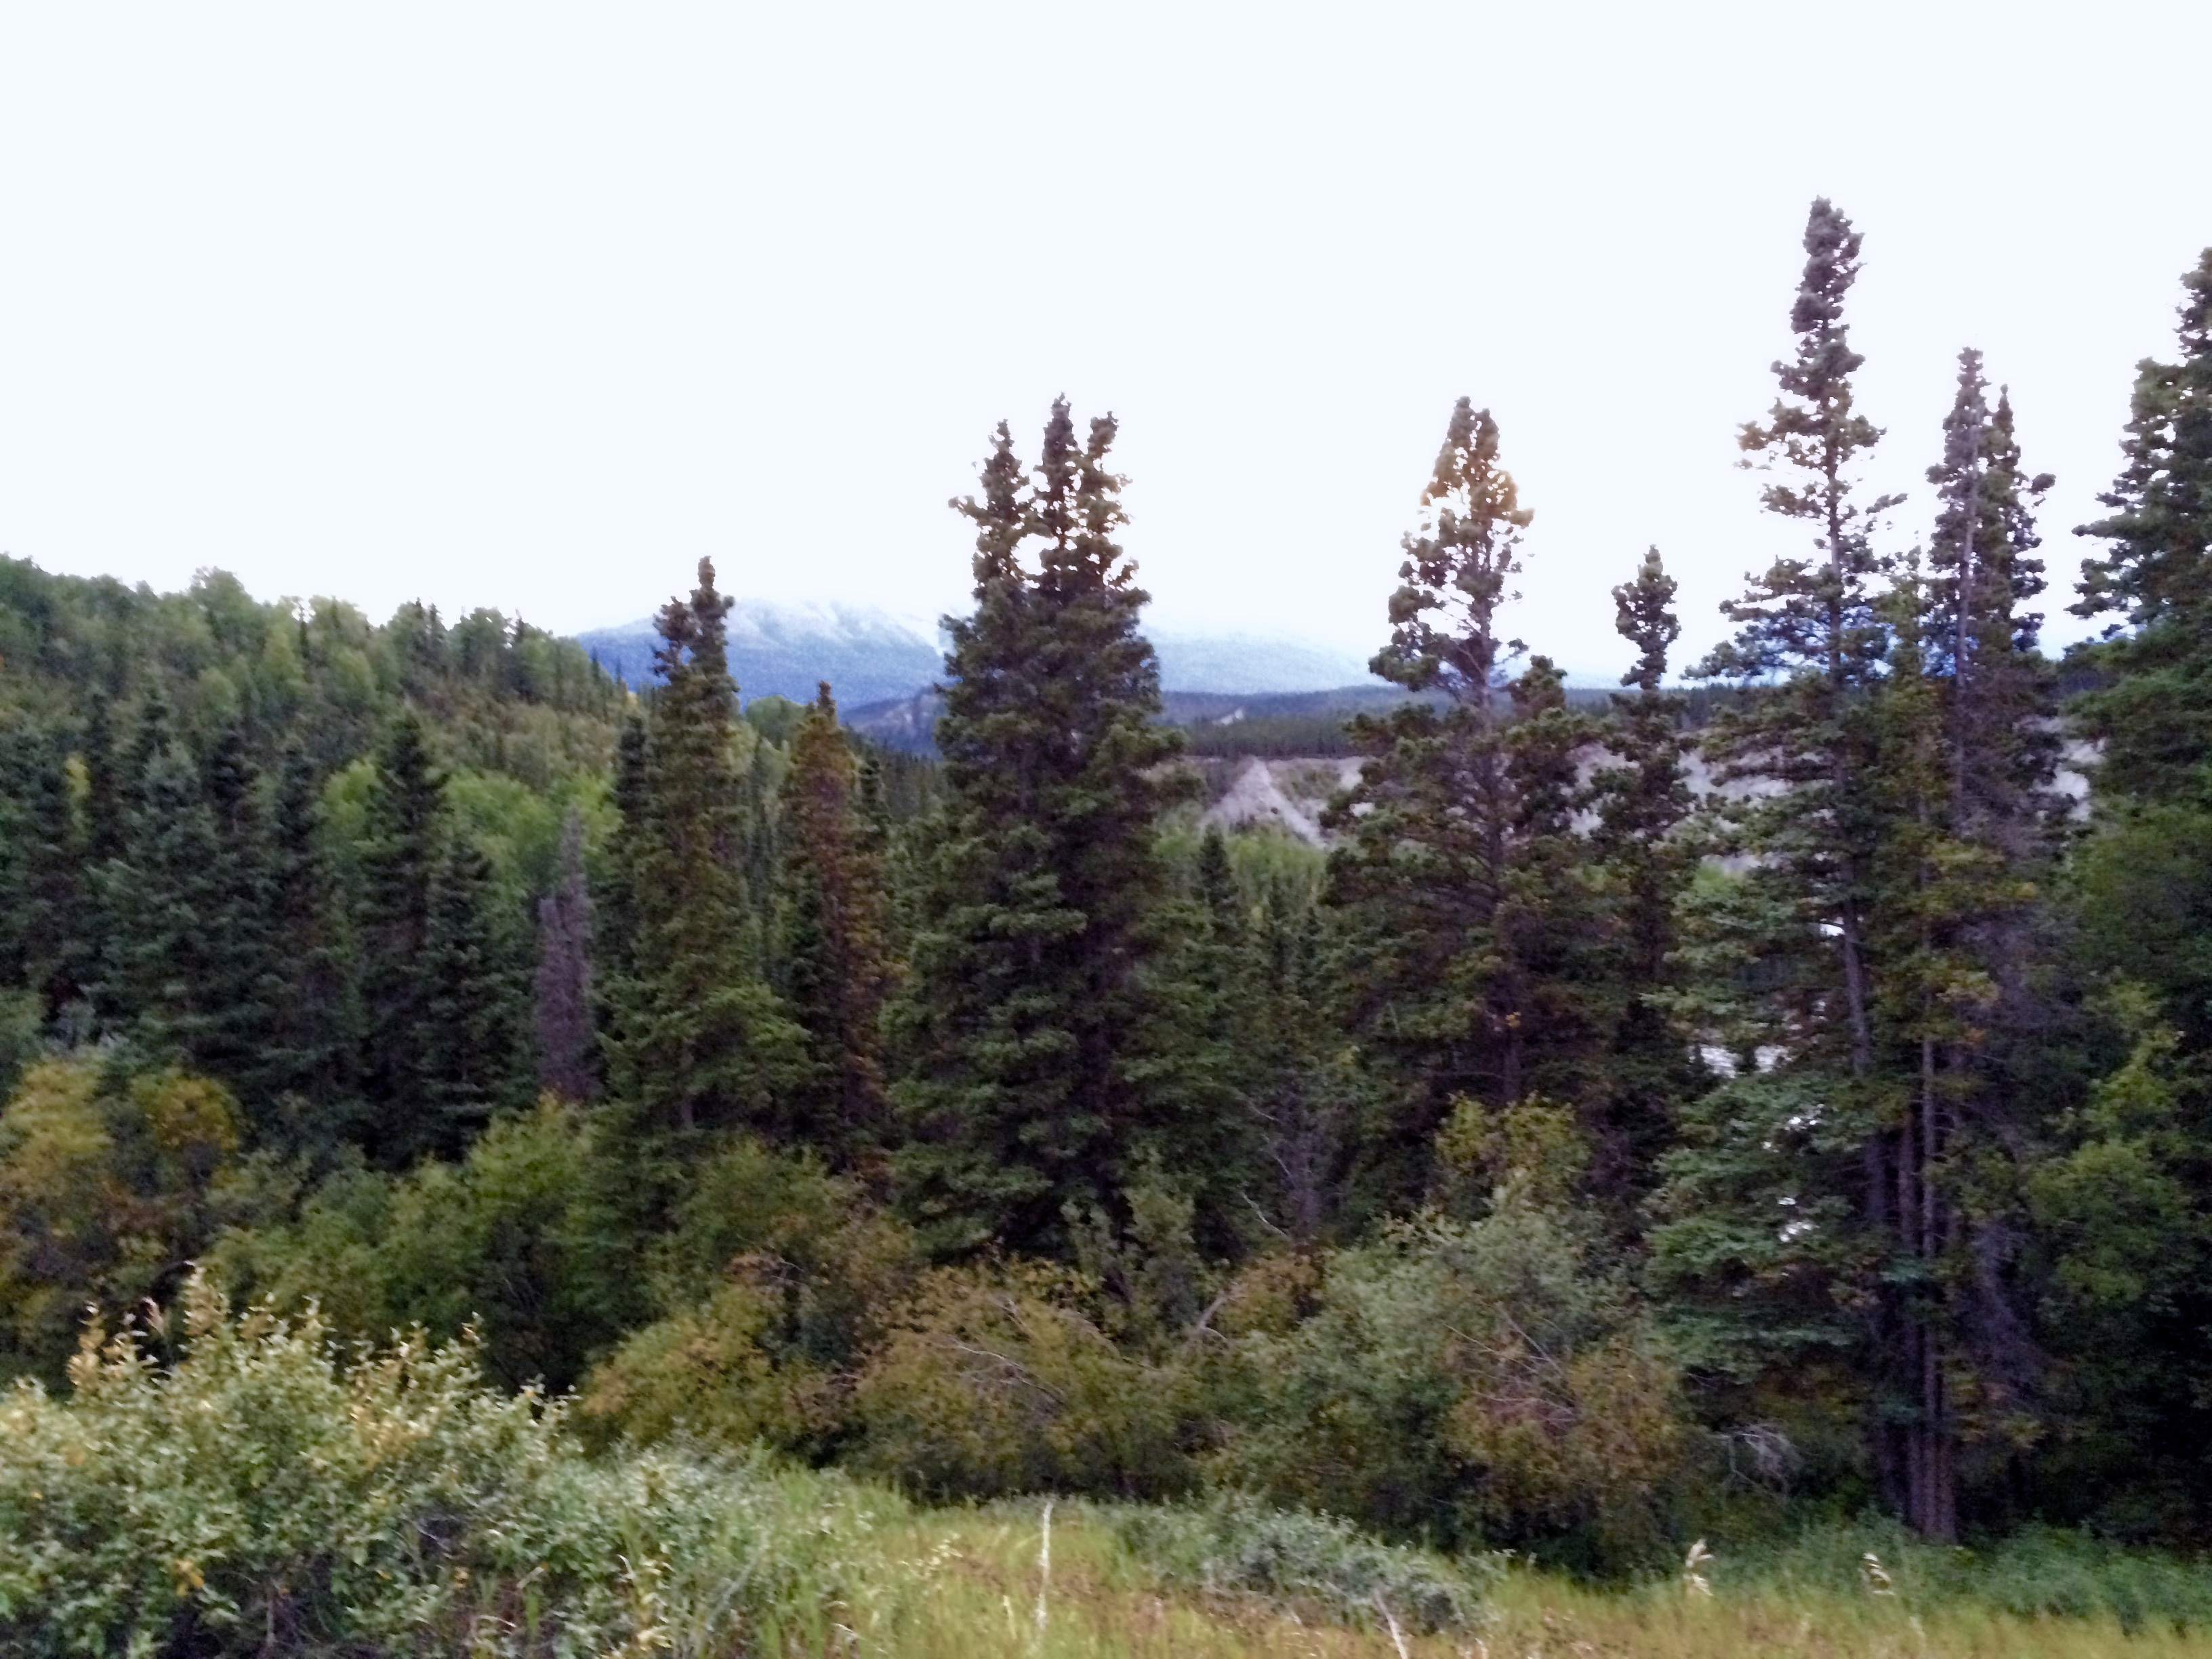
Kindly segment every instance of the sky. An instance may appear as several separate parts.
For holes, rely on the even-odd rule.
[[[2212,5],[496,5],[14,7],[0,16],[0,550],[49,568],[176,587],[217,566],[264,597],[335,592],[382,617],[403,599],[501,609],[565,632],[647,615],[708,554],[738,593],[872,605],[917,617],[964,605],[969,541],[946,500],[966,490],[1001,416],[1030,451],[1054,395],[1120,419],[1132,550],[1165,626],[1278,632],[1369,649],[1454,398],[1490,407],[1534,521],[1514,630],[1582,674],[1618,672],[1608,588],[1655,543],[1681,580],[1686,654],[1719,636],[1715,605],[1796,537],[1760,514],[1733,435],[1771,402],[1809,199],[1832,196],[1867,238],[1851,316],[1864,410],[1887,429],[1870,481],[1912,491],[1887,544],[1925,533],[1928,465],[1965,344],[2012,389],[2028,465],[2060,476],[2044,516],[2055,590],[2070,585],[2082,522],[2114,472],[2134,362],[2171,348],[2179,277],[2212,239],[2202,67],[2212,52]],[[2053,638],[2081,635],[2053,592]]]

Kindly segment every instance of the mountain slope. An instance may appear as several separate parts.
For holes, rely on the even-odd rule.
[[[911,622],[873,607],[828,603],[800,605],[760,599],[739,599],[729,619],[729,648],[732,672],[746,697],[772,695],[811,700],[820,680],[829,679],[842,705],[852,707],[911,696],[931,684],[943,671],[940,647]],[[1259,695],[1309,692],[1373,682],[1357,654],[1297,639],[1249,634],[1210,634],[1165,629],[1150,633],[1161,662],[1163,687],[1171,692]],[[649,619],[580,634],[576,639],[607,670],[635,685],[653,678],[653,625]]]
[[[942,670],[939,646],[903,620],[873,608],[830,604],[799,605],[741,599],[729,617],[728,641],[731,670],[746,699],[771,694],[804,702],[814,696],[818,681],[829,680],[842,704],[854,705],[907,696],[930,684]],[[652,652],[658,638],[648,619],[580,634],[575,638],[604,667],[635,685],[653,679]]]

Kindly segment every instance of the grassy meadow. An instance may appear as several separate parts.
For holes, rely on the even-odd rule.
[[[1179,1583],[1129,1548],[1111,1517],[1090,1508],[1059,1506],[1052,1523],[1048,1571],[1040,1510],[915,1511],[884,1528],[879,1593],[846,1610],[848,1650],[928,1659],[1127,1659],[1392,1658],[1597,1659],[2078,1659],[2212,1656],[2212,1636],[2194,1601],[2212,1594],[2212,1572],[2116,1553],[2099,1559],[2067,1543],[2001,1558],[1981,1572],[1915,1571],[1911,1546],[1891,1563],[1864,1563],[1866,1535],[1850,1528],[1826,1529],[1741,1571],[1718,1558],[1697,1573],[1622,1588],[1589,1588],[1541,1569],[1504,1564],[1490,1581],[1480,1613],[1468,1628],[1426,1632],[1387,1615],[1385,1599],[1358,1613],[1289,1595]]]

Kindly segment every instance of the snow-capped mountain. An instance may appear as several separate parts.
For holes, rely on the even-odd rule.
[[[938,678],[943,671],[942,646],[914,621],[872,607],[830,603],[800,604],[740,599],[730,615],[728,637],[732,671],[745,697],[775,695],[802,701],[813,697],[818,681],[829,680],[841,705],[849,707],[911,696]],[[1373,683],[1358,653],[1297,639],[1258,634],[1147,629],[1160,659],[1163,688],[1170,691],[1260,694],[1318,690]],[[657,637],[648,619],[580,634],[577,640],[608,670],[636,684],[653,678],[652,653]]]

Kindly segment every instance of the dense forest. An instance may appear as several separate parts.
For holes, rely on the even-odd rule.
[[[1940,431],[1886,434],[1857,404],[1847,313],[1862,236],[1825,200],[1814,204],[1772,408],[1741,428],[1777,550],[1703,661],[1676,660],[1675,585],[1660,550],[1624,550],[1611,618],[1636,665],[1601,703],[1509,636],[1512,581],[1535,543],[1497,421],[1467,398],[1450,413],[1395,592],[1376,595],[1376,672],[1408,695],[1343,721],[1288,716],[1261,744],[1364,759],[1327,814],[1328,846],[1208,825],[1185,731],[1165,721],[1114,470],[1115,422],[1055,407],[1033,456],[1001,424],[961,512],[975,526],[973,611],[951,621],[931,757],[890,750],[843,726],[834,698],[739,701],[714,566],[659,612],[654,678],[621,685],[575,646],[497,613],[258,603],[219,573],[173,596],[0,563],[0,1368],[58,1386],[87,1322],[136,1318],[156,1352],[191,1285],[316,1316],[344,1339],[474,1328],[495,1381],[566,1393],[592,1446],[745,1445],[883,1477],[924,1500],[1046,1491],[1133,1499],[1232,1490],[1447,1549],[1515,1547],[1590,1572],[1622,1571],[1795,1512],[1884,1510],[1936,1541],[2047,1523],[2195,1547],[2212,1534],[2212,250],[2187,276],[2177,349],[2143,365],[2074,611],[2106,627],[2062,662],[2044,650],[2035,440],[1972,349]],[[1924,493],[1874,497],[1858,476],[1880,443],[1925,456]]]

